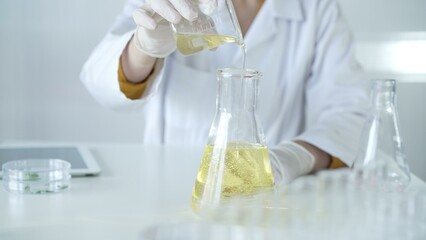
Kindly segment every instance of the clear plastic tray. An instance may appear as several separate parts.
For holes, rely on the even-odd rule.
[[[71,166],[69,162],[58,159],[26,159],[22,160],[16,160],[5,163],[2,167],[3,175],[3,186],[10,192],[24,194],[43,194],[60,192],[69,188],[71,179],[70,170]]]

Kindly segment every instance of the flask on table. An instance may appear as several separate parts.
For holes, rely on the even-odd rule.
[[[250,196],[261,190],[266,190],[273,187],[273,177],[267,148],[265,144],[263,129],[257,115],[256,105],[258,90],[258,82],[261,75],[258,71],[246,69],[232,69],[228,68],[217,70],[218,87],[216,115],[212,124],[202,161],[193,190],[192,199],[192,207],[196,211],[205,206],[212,206],[220,203],[233,196]]]
[[[383,191],[403,190],[409,183],[411,178],[409,169],[405,159],[403,148],[403,144],[401,139],[398,120],[398,116],[396,108],[396,80],[374,80],[372,90],[371,114],[368,121],[365,126],[362,133],[360,147],[354,166],[355,173],[363,183]]]

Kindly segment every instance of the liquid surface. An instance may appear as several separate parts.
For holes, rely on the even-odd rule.
[[[192,200],[192,206],[196,211],[201,203],[216,203],[224,199],[234,196],[249,196],[263,189],[270,189],[273,185],[273,180],[267,147],[259,144],[239,143],[228,143],[227,148],[215,148],[211,145],[206,146],[202,161],[196,180],[193,191]]]
[[[175,36],[177,45],[177,49],[184,55],[191,55],[206,49],[213,49],[218,47],[221,45],[229,43],[234,43],[240,45],[242,53],[242,69],[245,69],[246,58],[246,54],[247,50],[244,42],[240,42],[236,37],[223,35],[205,34],[179,34],[175,34]]]
[[[175,34],[177,44],[177,48],[182,54],[186,55],[190,55],[206,49],[213,49],[218,47],[221,45],[228,43],[235,43],[239,44],[237,39],[232,36],[221,35],[209,34]]]

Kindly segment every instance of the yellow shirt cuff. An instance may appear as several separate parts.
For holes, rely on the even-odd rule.
[[[330,164],[328,168],[331,169],[345,168],[348,167],[345,163],[338,158],[333,156],[331,156],[331,160]]]
[[[122,66],[121,57],[120,55],[118,70],[118,80],[120,89],[126,97],[132,100],[139,99],[140,99],[145,90],[147,86],[147,80],[140,83],[135,83],[128,81],[123,71]]]

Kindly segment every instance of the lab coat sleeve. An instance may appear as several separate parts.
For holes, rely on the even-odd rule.
[[[112,27],[100,43],[91,54],[89,58],[84,65],[80,77],[83,83],[94,98],[102,105],[109,108],[120,110],[137,110],[155,94],[161,82],[164,67],[158,72],[155,78],[149,82],[141,98],[136,100],[129,100],[120,90],[118,79],[118,73],[119,59],[122,53],[132,36],[136,27],[132,19],[132,12],[137,8],[143,5],[144,0],[129,0],[125,6],[122,13],[118,16]]]
[[[306,129],[297,139],[308,142],[327,152],[333,156],[338,157],[350,167],[356,157],[361,129],[365,122],[368,109],[368,81],[360,66],[356,61],[354,56],[352,36],[341,14],[337,3],[333,0],[320,1],[317,16],[321,16],[317,24],[315,55],[306,85],[305,97],[306,101]]]

